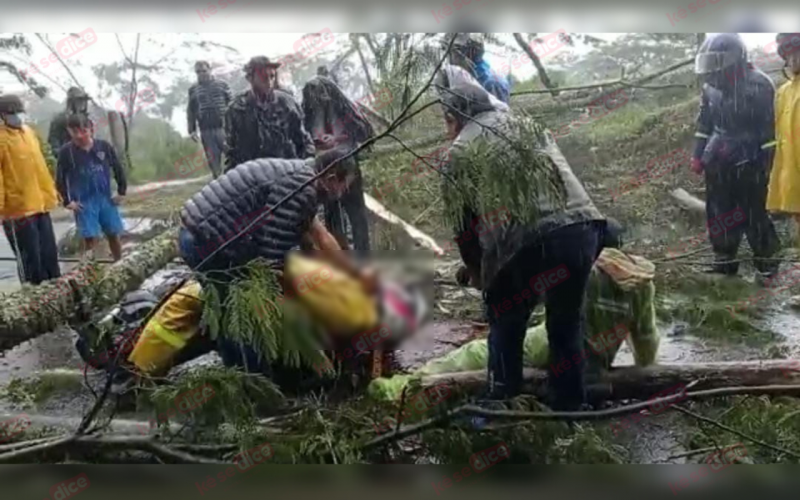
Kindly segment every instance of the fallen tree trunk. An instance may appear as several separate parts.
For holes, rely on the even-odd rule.
[[[681,188],[677,188],[670,193],[673,199],[677,202],[680,207],[697,215],[705,216],[706,214],[705,202],[687,192]]]
[[[380,203],[368,194],[364,193],[365,202],[367,209],[380,219],[388,223],[402,228],[411,239],[421,246],[431,250],[438,256],[444,255],[444,251],[432,238],[388,210]]]
[[[8,349],[24,341],[48,332],[74,319],[77,309],[76,292],[70,285],[71,281],[85,295],[92,310],[105,308],[118,302],[124,294],[136,288],[150,275],[162,268],[177,256],[176,230],[169,230],[140,247],[117,263],[101,267],[96,264],[88,262],[58,279],[38,286],[25,286],[19,291],[4,295],[1,300],[2,306],[0,313],[0,350]]]
[[[703,363],[693,363],[669,365],[656,365],[644,368],[632,366],[615,367],[598,379],[587,378],[588,391],[590,399],[647,399],[667,389],[671,389],[680,384],[698,383],[691,386],[691,391],[695,391],[728,387],[751,387],[773,385],[791,385],[800,383],[800,360],[764,360],[758,361]],[[468,392],[477,392],[486,386],[487,375],[485,371],[466,372],[435,375],[424,377],[422,381],[422,387],[431,387],[441,384],[445,384],[457,390]],[[547,374],[543,369],[525,369],[523,392],[538,395],[544,394]],[[796,390],[787,390],[787,395],[798,393]]]

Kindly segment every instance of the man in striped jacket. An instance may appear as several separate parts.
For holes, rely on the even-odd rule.
[[[208,163],[215,179],[221,172],[221,155],[225,148],[224,118],[226,110],[232,99],[230,88],[224,81],[214,79],[210,73],[210,64],[205,61],[197,61],[195,66],[198,82],[189,89],[189,104],[187,109],[188,131],[193,140],[198,141],[198,124],[203,145]]]

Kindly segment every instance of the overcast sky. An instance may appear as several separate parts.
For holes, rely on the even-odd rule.
[[[203,33],[190,36],[230,46],[238,50],[241,55],[234,58],[224,56],[222,51],[216,59],[214,55],[186,53],[187,60],[192,61],[197,58],[208,58],[212,63],[240,67],[242,62],[255,55],[280,56],[294,52],[296,43],[304,33]],[[120,49],[113,33],[97,33],[97,42],[65,60],[81,82],[91,83],[96,81],[90,70],[93,65],[121,60]],[[28,37],[33,46],[33,55],[29,61],[25,59],[12,59],[22,69],[31,61],[38,61],[49,56],[51,52],[31,33]],[[67,72],[58,62],[44,70],[49,78],[66,88],[73,84]],[[166,54],[170,50],[145,44],[141,47],[140,60],[144,63],[153,62]],[[742,34],[749,48],[766,45],[774,40],[775,33]],[[24,89],[12,76],[0,72],[0,88],[5,92],[18,92]],[[172,33],[160,33],[153,36],[166,47],[176,47],[185,36]],[[50,88],[52,97],[57,100],[64,100],[64,91],[47,78],[39,78],[41,82]],[[529,78],[533,73],[533,65],[524,64],[511,72],[520,79]],[[503,54],[494,49],[486,57],[493,67],[498,68],[504,60]],[[127,33],[121,35],[122,44],[130,55],[135,39],[135,34]],[[175,115],[172,120],[180,132],[185,133],[184,119]],[[48,35],[52,44],[67,37],[66,33]],[[597,38],[612,39],[620,34],[600,33],[590,33]],[[347,42],[345,34],[335,34],[334,44]],[[515,46],[511,34],[502,34],[502,38]],[[101,24],[87,21],[86,26],[96,26]],[[158,82],[166,87],[170,82]],[[219,17],[226,14],[222,12],[216,12]],[[86,88],[91,93],[94,89]]]

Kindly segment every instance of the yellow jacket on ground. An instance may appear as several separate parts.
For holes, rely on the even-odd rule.
[[[142,372],[151,375],[159,375],[165,373],[170,368],[175,357],[198,332],[202,313],[201,286],[197,281],[189,281],[181,288],[171,295],[147,323],[133,350],[128,359],[132,363]]]
[[[47,167],[38,139],[34,130],[27,126],[17,130],[0,123],[0,215],[4,218],[17,218],[50,211],[58,205],[58,197],[53,178]]]
[[[770,211],[800,214],[800,142],[800,87],[800,77],[795,77],[792,81],[785,83],[778,91],[776,99],[775,116],[775,133],[777,144],[770,180],[767,207]]]

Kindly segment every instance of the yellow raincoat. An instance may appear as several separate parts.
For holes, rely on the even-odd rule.
[[[34,130],[26,125],[19,131],[0,123],[0,218],[19,218],[52,210],[58,205],[58,196],[53,178],[48,168],[38,139]]]
[[[766,209],[775,212],[791,213],[800,218],[800,141],[800,95],[800,77],[795,77],[792,81],[785,83],[778,91],[776,99],[775,116],[775,135],[778,142],[771,173]]]

